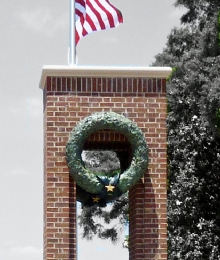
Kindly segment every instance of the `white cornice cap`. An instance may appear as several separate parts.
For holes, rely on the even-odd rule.
[[[44,89],[46,82],[47,77],[76,77],[105,78],[167,78],[171,74],[172,70],[170,67],[138,67],[108,66],[47,66],[49,65],[43,67],[42,72],[39,88]]]

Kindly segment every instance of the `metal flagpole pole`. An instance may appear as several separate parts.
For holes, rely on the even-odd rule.
[[[76,53],[75,36],[75,0],[70,0],[70,27],[69,38],[70,36],[69,43],[69,49],[68,62],[70,66],[72,66],[76,65]]]

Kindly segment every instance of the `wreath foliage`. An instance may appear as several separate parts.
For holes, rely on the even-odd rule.
[[[148,163],[148,147],[144,136],[142,132],[135,123],[122,115],[112,112],[99,112],[90,115],[78,123],[71,133],[66,148],[66,157],[70,173],[79,187],[88,193],[99,196],[101,198],[105,197],[107,201],[114,199],[126,192],[134,186],[146,171]],[[85,167],[81,156],[84,144],[86,140],[91,134],[104,129],[108,129],[124,135],[128,140],[131,146],[132,152],[132,158],[130,166],[127,170],[116,176],[111,177],[107,176],[99,176]],[[110,186],[114,186],[114,190],[106,190],[106,186]]]

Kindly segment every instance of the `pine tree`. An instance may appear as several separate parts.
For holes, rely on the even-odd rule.
[[[111,204],[108,208],[104,208],[96,206],[88,207],[82,206],[81,210],[81,214],[79,216],[79,225],[82,229],[82,237],[88,239],[86,240],[90,240],[95,236],[96,236],[102,239],[108,239],[114,243],[116,243],[120,236],[125,226],[128,222],[128,198],[127,194],[125,194]]]
[[[117,241],[121,234],[124,227],[128,222],[128,195],[124,194],[116,200],[111,203],[107,208],[100,207],[97,205],[89,206],[81,205],[81,212],[78,217],[79,221],[79,225],[82,229],[82,237],[91,240],[95,236],[96,236],[102,239],[110,239],[114,243]],[[121,153],[108,150],[93,150],[91,151],[84,151],[83,155],[84,159],[85,167],[89,168],[92,172],[112,176],[118,172],[123,171],[123,161]],[[110,222],[114,221],[113,226]],[[79,192],[79,187],[77,188],[78,192]]]

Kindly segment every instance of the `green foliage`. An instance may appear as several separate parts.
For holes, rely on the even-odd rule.
[[[120,235],[121,231],[128,222],[128,194],[126,193],[116,200],[111,203],[107,208],[103,208],[97,205],[93,205],[92,207],[81,206],[81,213],[78,215],[79,223],[83,230],[82,237],[91,240],[95,235],[102,239],[110,239],[114,243],[117,241]],[[120,167],[120,161],[116,152],[107,150],[91,150],[89,151],[84,151],[84,160],[86,167],[95,172],[102,172],[115,174],[122,170],[117,168]],[[111,221],[115,221],[113,225],[111,225]]]
[[[97,112],[81,120],[71,132],[66,148],[66,158],[70,174],[74,179],[77,185],[91,196],[87,199],[86,197],[86,202],[92,200],[92,197],[97,195],[99,199],[106,200],[106,202],[111,201],[109,190],[106,185],[106,180],[109,185],[114,186],[114,194],[113,199],[118,198],[121,194],[126,192],[134,186],[146,171],[148,163],[148,149],[145,137],[142,132],[135,123],[122,115],[114,112]],[[132,153],[132,161],[129,168],[119,174],[121,175],[116,178],[105,176],[98,176],[98,174],[91,174],[91,170],[88,170],[84,165],[82,158],[83,146],[87,139],[90,135],[104,129],[112,130],[125,136],[130,144]]]
[[[176,69],[177,68],[172,68],[172,72],[171,73],[167,78],[166,80],[168,81],[173,77],[171,76],[175,73]]]
[[[216,112],[216,124],[219,130],[220,130],[220,110],[219,108]]]
[[[79,218],[79,224],[83,230],[82,237],[90,240],[96,235],[102,239],[110,239],[114,244],[118,239],[124,227],[128,222],[128,198],[127,194],[123,194],[119,199],[115,201],[106,209],[101,208],[96,206],[88,207],[82,207],[81,213],[78,218]]]
[[[169,66],[177,68],[175,72],[167,83],[169,112],[168,117],[168,149],[169,171],[168,210],[168,227],[169,259],[199,260],[204,259],[215,260],[220,258],[220,217],[219,213],[220,201],[220,132],[218,127],[220,100],[220,51],[218,38],[219,34],[219,15],[220,1],[204,1],[178,0],[175,4],[184,6],[188,9],[181,22],[188,24],[181,29],[173,29],[168,39],[167,45],[162,54],[156,55],[156,66]]]
[[[129,237],[130,236],[126,235],[123,243],[123,247],[128,249],[129,247]]]
[[[220,12],[219,10],[218,17],[218,43],[220,46]]]
[[[92,173],[98,173],[99,176],[102,176],[106,175],[110,177],[111,177],[120,173],[120,163],[119,159],[114,151],[106,150],[92,150],[90,151],[84,151],[84,155],[85,157],[84,162],[86,167],[90,169]]]
[[[170,183],[168,209],[169,241],[170,245],[169,250],[169,259],[218,259],[220,240],[220,220],[219,211],[220,203],[219,199],[220,193],[219,187],[220,181],[220,165],[219,161],[220,157],[220,139],[214,139],[210,132],[209,124],[200,117],[193,116],[188,124],[182,122],[174,131],[170,131],[169,138],[170,172]]]
[[[181,19],[182,23],[197,24],[201,29],[205,25],[205,21],[209,21],[213,16],[214,13],[220,9],[220,1],[218,0],[176,0],[175,6],[183,6],[188,9],[187,10],[185,14],[183,15]]]

